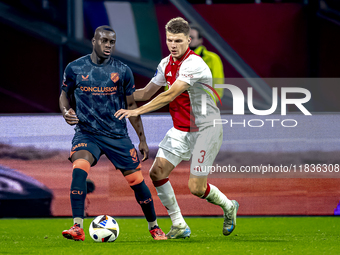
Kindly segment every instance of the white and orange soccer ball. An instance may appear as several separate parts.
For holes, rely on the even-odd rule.
[[[117,238],[119,234],[119,226],[117,222],[113,217],[106,215],[100,215],[95,218],[91,223],[89,228],[89,232],[92,239],[96,242],[114,242]]]

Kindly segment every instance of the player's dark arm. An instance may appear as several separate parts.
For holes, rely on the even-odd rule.
[[[155,83],[151,82],[149,82],[144,88],[140,89],[138,89],[134,92],[133,96],[135,101],[146,101],[150,99],[162,86],[156,85]]]
[[[146,139],[142,122],[140,115],[135,117],[130,117],[129,120],[131,124],[135,130],[140,141],[139,148],[140,152],[143,154],[143,158],[142,161],[148,159],[149,149],[146,143]],[[137,107],[137,105],[134,99],[134,96],[132,95],[126,97],[128,109],[131,110],[136,109]]]
[[[65,120],[68,124],[73,125],[77,124],[79,120],[74,110],[71,108],[69,98],[67,94],[63,89],[62,91],[59,98],[59,106],[63,116]]]

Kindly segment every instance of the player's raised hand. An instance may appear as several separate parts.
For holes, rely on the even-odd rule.
[[[74,125],[78,123],[79,121],[79,120],[75,112],[71,107],[70,109],[66,111],[63,115],[64,118],[66,122],[70,125]]]
[[[139,147],[139,149],[141,153],[143,156],[142,162],[148,159],[149,153],[149,149],[147,144],[144,140],[144,142],[140,142]]]
[[[139,115],[137,112],[138,111],[132,110],[121,109],[117,111],[114,115],[114,116],[120,120],[124,118],[135,117]]]

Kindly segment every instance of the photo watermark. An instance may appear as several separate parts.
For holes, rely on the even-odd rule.
[[[340,104],[335,95],[340,91],[338,87],[340,79],[285,78],[253,79],[236,78],[217,83],[198,83],[199,89],[206,93],[201,93],[199,97],[191,98],[193,107],[191,114],[194,123],[198,123],[198,138],[192,145],[193,155],[190,170],[193,175],[223,178],[339,178],[340,132],[336,125],[340,120]],[[197,128],[190,132],[197,132]],[[237,155],[243,155],[242,159]],[[220,135],[218,129],[222,130]]]

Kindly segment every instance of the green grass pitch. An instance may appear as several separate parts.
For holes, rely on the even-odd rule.
[[[63,238],[61,234],[62,230],[67,229],[72,225],[72,218],[26,219],[0,219],[0,254],[74,254],[78,255],[87,254],[196,254],[309,254],[340,254],[340,217],[238,217],[236,230],[228,237],[222,235],[223,218],[219,217],[187,217],[186,220],[192,231],[191,237],[186,239],[154,241],[148,231],[145,219],[141,218],[116,218],[120,227],[120,235],[114,243],[95,243],[88,234],[88,228],[92,218],[85,219],[85,231],[86,237],[84,242],[77,242]],[[169,218],[159,218],[158,223],[165,232],[169,231],[171,223]]]

